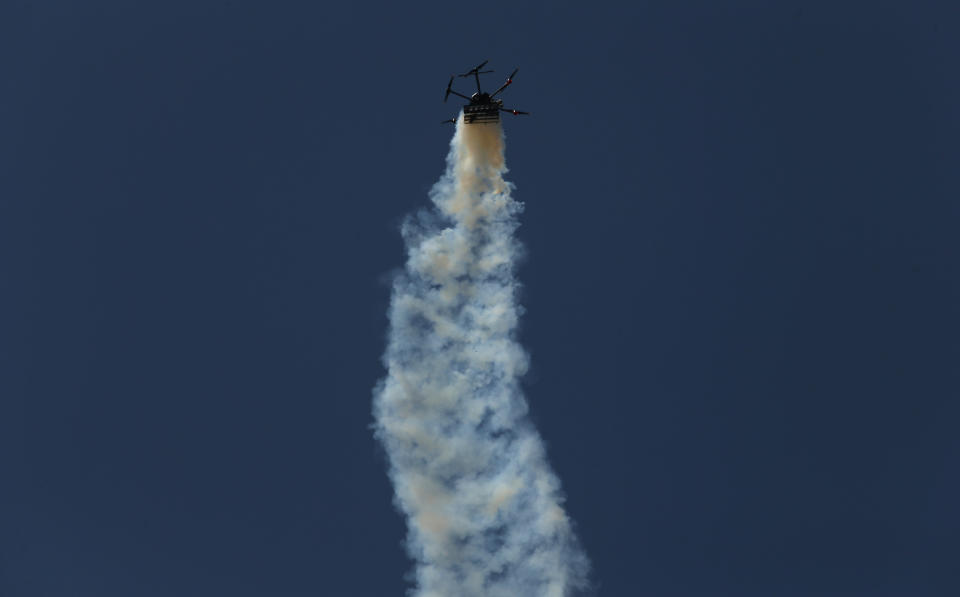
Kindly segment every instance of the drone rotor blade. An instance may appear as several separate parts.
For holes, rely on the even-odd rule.
[[[459,75],[461,77],[468,77],[473,75],[479,72],[481,68],[485,66],[489,60],[486,60],[476,67],[469,70],[464,73]]]
[[[492,94],[491,93],[491,98],[494,97],[502,91],[511,84],[512,84],[512,80],[518,71],[516,68],[507,79],[507,81],[498,89]]]
[[[445,103],[452,91],[452,83],[455,77],[451,75],[446,92],[444,100]]]
[[[530,112],[515,110],[513,109],[501,108],[501,111],[507,112],[516,115],[530,115]]]
[[[475,75],[489,73],[494,71],[492,70],[488,70],[484,71],[480,70],[489,62],[489,60],[485,60],[477,66],[469,70],[464,73],[459,75],[461,77],[467,77]]]

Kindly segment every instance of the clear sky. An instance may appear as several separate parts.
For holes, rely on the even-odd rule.
[[[489,58],[492,83],[521,68],[504,100],[530,117],[506,117],[508,176],[526,207],[519,235],[525,246],[522,340],[533,361],[524,388],[602,596],[781,596],[944,597],[960,594],[960,433],[958,210],[960,13],[955,2],[746,1],[410,3],[6,0],[0,4],[0,591],[4,597],[402,596],[410,567],[383,457],[370,429],[372,387],[382,377],[390,274],[404,262],[398,227],[403,215],[427,205],[427,191],[442,172],[458,102],[441,103],[448,76]]]

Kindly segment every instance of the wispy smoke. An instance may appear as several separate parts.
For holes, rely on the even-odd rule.
[[[505,169],[502,129],[499,125],[464,125],[461,117],[451,144],[446,173],[430,192],[435,209],[407,220],[402,229],[409,253],[405,272],[395,280],[391,305],[389,345],[384,359],[388,373],[375,392],[376,435],[386,448],[398,507],[409,519],[408,551],[416,561],[416,597],[566,597],[585,585],[587,563],[564,512],[558,479],[549,468],[540,438],[526,416],[527,406],[517,381],[527,368],[527,357],[514,338],[518,317],[514,268],[520,247],[513,236],[522,206],[510,197],[511,185],[502,179]]]

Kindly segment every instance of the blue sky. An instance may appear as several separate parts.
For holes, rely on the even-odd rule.
[[[959,12],[948,2],[756,2],[351,4],[222,2],[95,2],[5,2],[0,9],[0,393],[0,594],[13,596],[321,595],[343,597],[403,594],[408,563],[382,456],[369,428],[372,386],[381,378],[390,272],[403,265],[399,221],[427,203],[427,191],[442,172],[456,103],[441,103],[448,75],[489,58],[491,83],[520,67],[506,102],[533,115],[506,119],[508,176],[524,204],[521,341],[532,357],[525,391],[603,596],[944,596],[958,593],[958,337],[957,206]]]

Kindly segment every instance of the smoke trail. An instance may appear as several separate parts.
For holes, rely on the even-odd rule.
[[[417,597],[565,597],[585,585],[587,563],[561,505],[559,482],[550,469],[539,436],[526,417],[527,407],[517,381],[527,368],[527,356],[513,338],[518,318],[514,272],[519,246],[513,237],[522,205],[510,198],[511,185],[502,179],[505,169],[502,128],[492,124],[464,126],[462,118],[458,119],[445,174],[430,192],[435,209],[406,220],[402,230],[409,253],[405,272],[395,280],[390,313],[390,334],[385,360],[388,373],[374,394],[375,433],[387,450],[397,505],[409,519],[408,550],[416,562]]]

